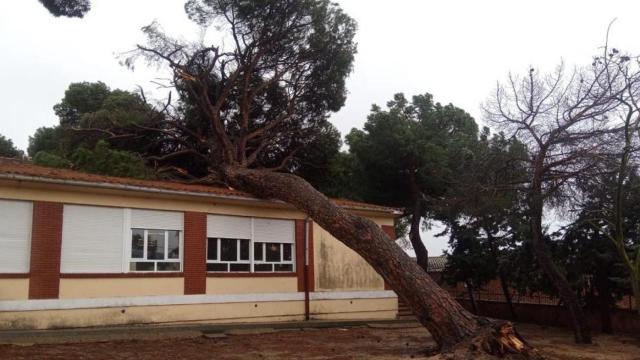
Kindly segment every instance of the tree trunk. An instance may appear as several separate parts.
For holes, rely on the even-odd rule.
[[[467,281],[466,280],[465,285],[467,289],[472,309],[472,312],[477,315],[479,314],[478,306],[474,295],[473,288],[471,281]]]
[[[553,261],[551,257],[550,252],[543,239],[542,228],[542,221],[543,205],[541,179],[542,175],[541,168],[542,164],[537,162],[540,167],[536,167],[530,195],[531,227],[531,240],[535,254],[539,264],[554,286],[557,290],[562,301],[569,312],[574,333],[575,342],[588,344],[591,343],[591,332],[583,310],[579,303],[577,296],[564,276]]]
[[[518,317],[513,304],[506,275],[504,270],[503,270],[498,263],[498,275],[501,287],[507,303],[509,307],[512,319],[513,320],[517,320]],[[499,256],[497,247],[495,243],[495,240],[491,232],[487,226],[483,229],[486,233],[492,255],[496,261],[499,261]]]
[[[636,277],[632,277],[631,279],[632,283],[632,289],[635,305],[635,307],[634,312],[639,315],[640,315],[640,282]]]
[[[517,321],[518,317],[514,307],[507,280],[506,281],[506,276],[505,276],[503,271],[500,271],[499,275],[499,279],[503,293],[505,297],[505,299],[509,307],[512,319],[512,320]]]
[[[595,279],[595,285],[597,293],[596,297],[600,315],[601,325],[601,331],[604,333],[611,334],[612,332],[611,309],[612,305],[610,288],[608,282],[609,281],[606,275],[601,272],[597,272]]]
[[[450,349],[457,344],[473,337],[481,327],[479,319],[467,311],[444,290],[437,285],[411,258],[386,236],[379,226],[372,221],[355,215],[339,207],[301,178],[293,175],[228,166],[223,169],[223,175],[230,185],[261,198],[276,199],[290,204],[304,212],[323,228],[361,256],[375,269],[410,307],[419,320],[429,331],[442,351]]]
[[[417,264],[426,272],[428,272],[428,251],[422,241],[420,232],[423,209],[422,208],[422,200],[420,196],[416,196],[413,209],[410,229],[409,234],[409,238],[416,256]]]

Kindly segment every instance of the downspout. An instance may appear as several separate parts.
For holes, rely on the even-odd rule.
[[[312,231],[312,227],[310,225],[312,220],[307,216],[305,219],[304,249],[304,257],[303,278],[304,296],[305,316],[305,320],[308,321],[310,320],[310,307],[309,284],[308,276],[309,272],[308,268],[309,266],[309,231]]]

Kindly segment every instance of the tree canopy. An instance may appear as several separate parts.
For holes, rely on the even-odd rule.
[[[107,175],[138,177],[147,177],[151,175],[139,153],[152,146],[151,139],[120,138],[114,139],[108,129],[113,127],[129,126],[145,121],[154,113],[138,94],[120,90],[111,90],[102,82],[90,83],[71,83],[60,103],[54,106],[54,110],[60,122],[57,126],[39,128],[29,140],[28,152],[35,164],[57,167],[64,167]]]
[[[40,2],[53,16],[58,17],[62,16],[72,18],[83,18],[86,14],[91,8],[91,4],[89,0],[39,0]]]
[[[0,134],[0,157],[16,158],[20,159],[24,157],[24,151],[20,150],[14,145],[12,140]]]
[[[421,222],[424,217],[437,218],[442,214],[441,209],[447,201],[451,200],[451,191],[466,163],[472,156],[477,139],[478,128],[473,118],[463,110],[451,104],[443,105],[434,102],[432,95],[428,94],[413,96],[411,103],[401,94],[396,94],[393,100],[388,102],[386,111],[374,105],[362,131],[354,128],[347,136],[347,142],[359,173],[357,190],[360,197],[368,201],[403,208],[411,223],[410,238],[419,263],[426,271],[428,267],[428,255],[420,236]]]

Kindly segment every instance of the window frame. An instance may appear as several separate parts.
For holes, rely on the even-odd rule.
[[[251,265],[252,272],[261,273],[287,273],[296,272],[295,263],[295,243],[273,243],[256,241],[251,244],[253,245],[258,244],[262,244],[262,260],[257,260],[253,257],[251,257],[252,261],[252,267]],[[280,256],[280,260],[275,262],[269,261],[266,260],[267,254],[266,249],[268,244],[278,244],[280,248],[279,254]],[[272,265],[272,271],[254,271],[254,264],[265,265]],[[291,245],[291,260],[284,260],[284,245]],[[276,271],[275,268],[276,263],[278,265],[292,265],[292,271]],[[251,247],[251,252],[253,252],[253,247]]]
[[[179,273],[183,271],[183,256],[184,252],[183,237],[183,231],[175,229],[157,229],[133,227],[129,229],[129,235],[126,250],[127,248],[128,259],[125,264],[126,272],[131,273],[157,273],[161,274],[166,273]],[[148,259],[148,241],[149,231],[164,232],[164,259]],[[143,254],[141,258],[133,258],[133,238],[134,230],[143,230]],[[176,259],[169,258],[169,233],[173,231],[178,232],[178,258]],[[131,263],[153,263],[153,270],[131,270]],[[158,263],[179,263],[179,270],[158,270]]]
[[[290,274],[297,274],[296,261],[296,250],[295,221],[290,219],[275,219],[277,220],[292,221],[293,225],[292,242],[275,242],[275,244],[279,244],[280,248],[280,261],[274,262],[266,261],[266,245],[273,242],[265,241],[261,241],[255,237],[254,224],[255,217],[251,217],[250,226],[251,226],[250,239],[242,238],[227,237],[219,236],[207,236],[205,239],[205,256],[206,264],[227,264],[227,271],[217,271],[207,270],[207,274]],[[236,240],[237,248],[236,261],[225,261],[221,260],[221,247],[222,239],[229,239]],[[249,240],[249,260],[240,260],[240,248],[241,240]],[[209,251],[209,239],[217,239],[216,243],[217,247],[216,251],[217,259],[211,261],[208,257]],[[249,271],[231,271],[231,264],[250,264]],[[254,247],[257,243],[262,244],[262,260],[256,260],[254,257]],[[255,264],[265,264],[272,265],[272,271],[255,271]],[[284,260],[284,245],[287,244],[291,246],[291,260]],[[291,265],[291,271],[275,270],[275,265]],[[215,216],[217,214],[209,214]]]
[[[253,255],[252,244],[252,239],[235,238],[213,237],[206,237],[206,247],[205,251],[206,257],[206,264],[227,264],[228,271],[213,271],[207,270],[207,272],[216,273],[231,273],[235,272],[240,273],[248,273],[253,272],[253,265],[251,260]],[[236,244],[236,260],[222,260],[221,257],[222,240],[235,240]],[[241,255],[241,244],[242,240],[249,241],[249,260],[244,260],[240,259]],[[208,259],[209,251],[209,240],[213,239],[217,240],[216,241],[216,251],[217,259]],[[230,271],[231,264],[250,264],[250,271]]]

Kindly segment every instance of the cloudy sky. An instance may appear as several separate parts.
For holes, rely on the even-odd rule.
[[[561,59],[568,65],[587,64],[603,43],[608,23],[617,17],[610,40],[611,45],[640,54],[640,23],[636,19],[640,9],[640,1],[497,1],[339,0],[340,5],[360,24],[357,36],[358,48],[354,71],[348,81],[349,96],[344,108],[331,118],[343,134],[355,127],[362,127],[372,103],[383,104],[397,91],[410,95],[429,92],[441,103],[452,103],[465,109],[482,123],[480,104],[489,96],[496,83],[510,72],[523,73],[531,66],[550,71]],[[36,0],[0,1],[0,134],[10,137],[21,149],[26,149],[29,137],[38,127],[55,125],[57,121],[52,108],[62,97],[70,82],[101,80],[111,87],[131,90],[137,85],[144,87],[148,93],[161,99],[167,91],[156,88],[152,81],[167,75],[160,69],[148,69],[140,64],[133,72],[119,65],[116,55],[131,49],[142,39],[140,28],[156,19],[171,34],[193,39],[198,30],[186,17],[183,10],[184,0],[94,0],[92,10],[84,19],[53,18]],[[445,238],[433,239],[428,236],[427,243],[432,254],[439,254],[446,243]]]

